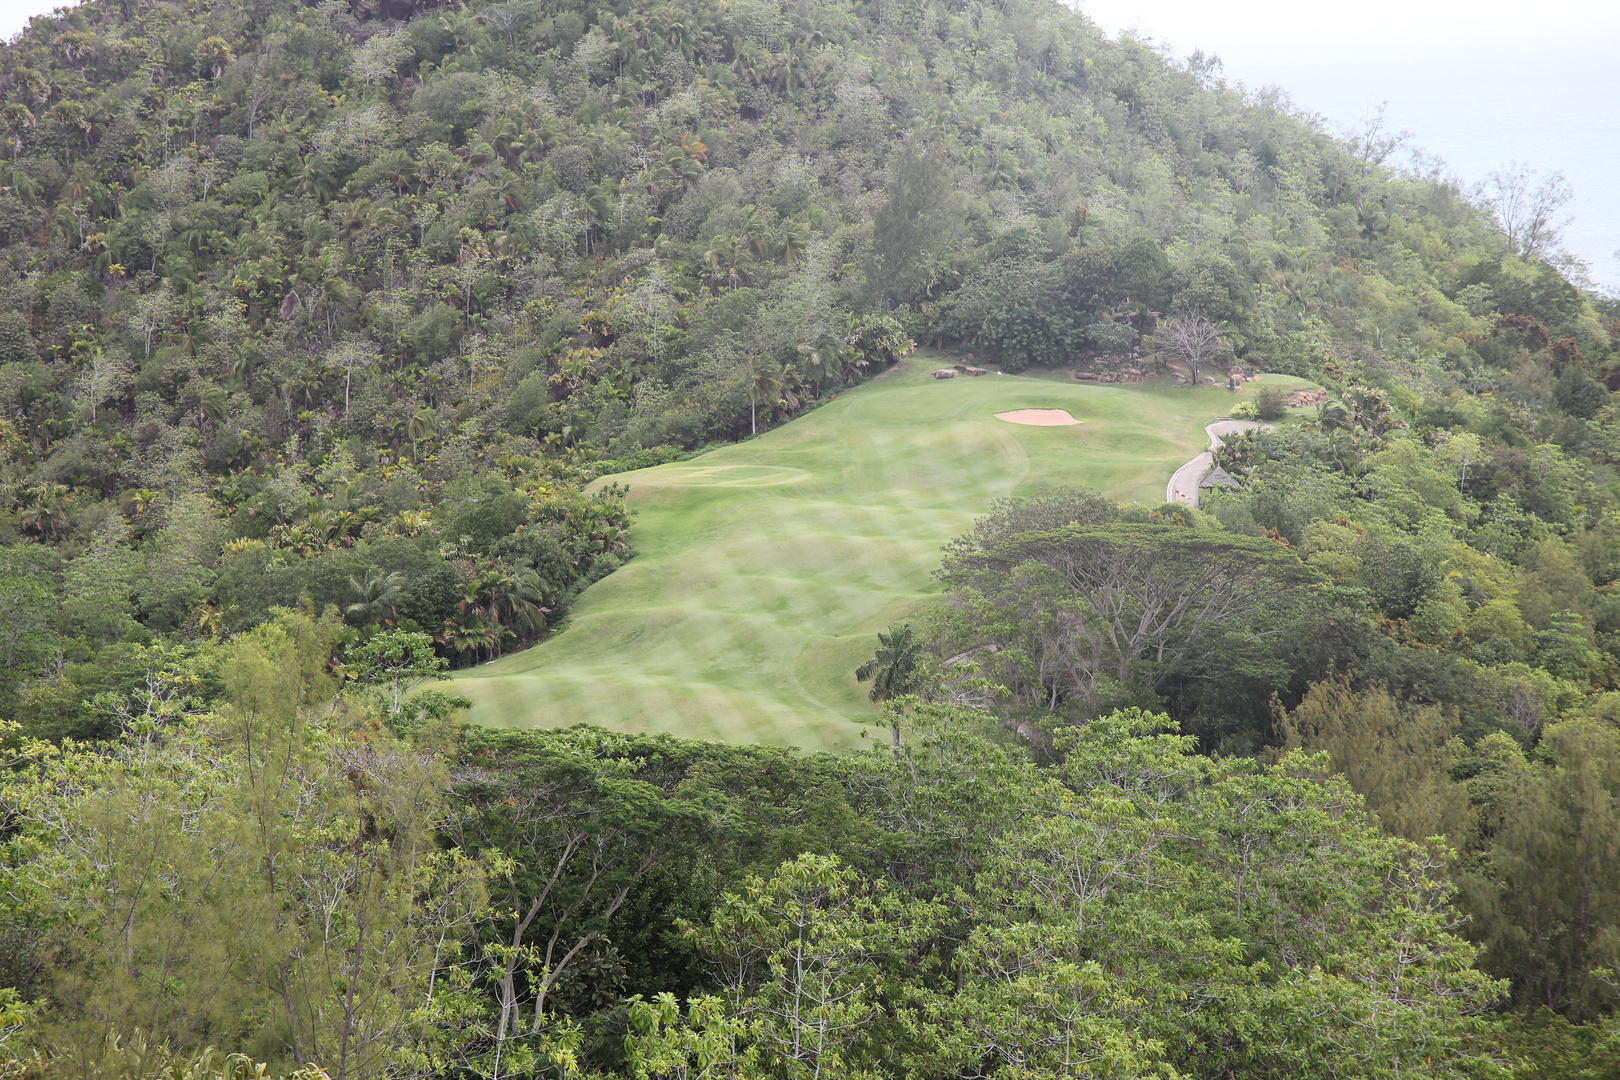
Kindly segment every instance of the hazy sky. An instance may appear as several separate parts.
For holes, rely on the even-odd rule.
[[[31,16],[49,11],[59,5],[36,0],[0,0],[0,35],[7,40],[25,26],[27,21]]]
[[[1439,157],[1468,184],[1516,160],[1544,172],[1562,170],[1576,191],[1567,245],[1589,264],[1598,282],[1620,289],[1620,34],[1620,4],[1608,0],[1365,0],[1336,4],[1302,0],[1069,0],[1114,36],[1129,28],[1167,44],[1178,57],[1199,49],[1221,56],[1227,77],[1254,88],[1277,84],[1300,106],[1320,114],[1338,129],[1356,127],[1384,101],[1391,126],[1413,131],[1415,145]],[[33,15],[55,8],[51,0],[0,0],[0,35],[9,38]]]
[[[1198,49],[1221,56],[1226,76],[1253,88],[1276,84],[1300,106],[1324,116],[1335,129],[1357,127],[1385,101],[1391,127],[1412,131],[1414,145],[1440,158],[1469,185],[1516,160],[1546,173],[1560,169],[1575,188],[1566,245],[1588,263],[1597,282],[1620,289],[1620,32],[1620,4],[1559,0],[1371,0],[1336,5],[1283,0],[1080,0],[1076,3],[1112,37],[1130,28],[1167,45],[1179,57]]]

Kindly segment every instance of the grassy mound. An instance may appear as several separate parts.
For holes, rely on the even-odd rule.
[[[1208,445],[1201,426],[1256,391],[1173,387],[1166,379],[1128,386],[1076,383],[1063,374],[931,379],[940,357],[923,355],[783,427],[700,457],[610,478],[630,485],[639,557],[583,594],[566,629],[538,647],[460,674],[455,688],[475,701],[471,719],[492,725],[558,726],[585,721],[627,731],[670,731],[684,737],[833,749],[859,742],[861,722],[877,715],[851,673],[874,647],[875,633],[925,603],[942,542],[965,529],[997,497],[1049,485],[1089,485],[1116,499],[1159,504],[1170,472]],[[1079,426],[1033,427],[999,421],[992,414],[1026,408],[1067,409]]]

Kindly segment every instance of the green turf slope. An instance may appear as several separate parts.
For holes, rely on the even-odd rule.
[[[1091,486],[1114,498],[1159,504],[1170,472],[1207,445],[1201,426],[1241,399],[1220,388],[1174,388],[1166,380],[1122,387],[1077,383],[1062,375],[931,379],[940,358],[924,354],[774,431],[691,460],[609,478],[629,485],[638,557],[582,595],[566,628],[540,646],[459,674],[455,687],[474,701],[471,720],[504,726],[558,726],[584,721],[630,732],[665,731],[691,738],[837,749],[859,741],[861,723],[876,716],[851,672],[874,648],[874,633],[925,604],[942,542],[968,528],[996,497],[1058,484]],[[1021,408],[1063,408],[1083,424],[1042,429],[999,421],[992,414]]]

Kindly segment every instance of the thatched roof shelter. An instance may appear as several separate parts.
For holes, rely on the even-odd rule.
[[[1217,465],[1212,471],[1204,476],[1199,482],[1198,487],[1204,490],[1211,490],[1218,487],[1237,489],[1241,484]]]

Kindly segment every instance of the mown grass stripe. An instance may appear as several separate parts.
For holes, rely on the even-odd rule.
[[[1158,504],[1170,472],[1205,445],[1202,425],[1243,399],[1218,388],[1175,388],[1166,383],[1103,387],[1050,376],[931,380],[939,358],[924,355],[780,429],[692,460],[610,478],[630,485],[639,557],[583,594],[567,627],[540,647],[458,674],[456,689],[474,700],[473,720],[504,726],[559,726],[585,721],[627,731],[666,731],[695,738],[841,749],[859,742],[860,724],[877,716],[851,672],[873,646],[873,634],[925,604],[942,543],[968,527],[997,497],[1062,484],[1091,486],[1114,498]],[[1077,426],[1030,428],[993,419],[993,413],[1025,408],[1063,408],[1083,422]]]

